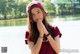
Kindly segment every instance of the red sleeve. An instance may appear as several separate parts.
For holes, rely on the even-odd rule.
[[[29,44],[27,43],[28,39],[29,41],[33,41],[30,35],[29,34],[28,30],[25,34],[25,44]]]
[[[25,34],[25,44],[27,44],[27,40],[29,39],[29,33],[28,30]]]
[[[53,27],[54,32],[54,36],[55,38],[58,34],[60,38],[62,35],[58,27],[56,25],[55,27]]]

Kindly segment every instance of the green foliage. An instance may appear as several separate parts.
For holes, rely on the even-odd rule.
[[[22,0],[21,1],[20,3],[18,0],[0,0],[0,19],[4,19],[5,20],[15,18],[25,18],[26,16],[26,7],[28,3],[32,1],[33,0],[25,0],[25,2],[22,2]],[[73,10],[78,10],[77,12],[79,12],[80,12],[79,9],[80,11],[80,3],[75,5],[74,7],[73,1],[74,2],[76,1],[70,0],[58,0],[58,2],[72,2],[72,4],[58,4],[59,9],[58,10],[58,11],[56,9],[56,8],[55,4],[52,3],[48,0],[46,0],[42,2],[46,11],[51,15],[55,15],[56,14],[56,10],[57,12],[59,13],[58,14],[62,13],[65,14],[63,12],[67,13],[65,12],[72,13],[76,12],[76,11]],[[75,0],[79,2],[80,2],[80,0]],[[74,8],[75,9],[73,9],[73,8]]]
[[[43,1],[45,9],[49,15],[53,15],[55,12],[55,8],[54,4],[53,4],[49,1],[48,0],[44,2]]]
[[[0,19],[6,19],[4,20],[12,18],[17,18],[26,17],[26,8],[27,4],[32,0],[27,0],[24,2],[19,2],[15,0],[0,0]]]

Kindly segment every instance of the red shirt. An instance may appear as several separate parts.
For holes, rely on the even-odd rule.
[[[45,41],[47,42],[42,42],[41,48],[39,54],[57,54],[52,48],[49,42],[50,41]],[[54,31],[54,35],[52,36],[53,40],[58,34],[60,38],[62,34],[61,33],[57,26],[56,27],[52,27]],[[25,42],[27,45],[27,39],[28,41],[29,39],[29,32],[27,30],[25,37],[26,38]],[[30,41],[31,41],[32,40],[30,40]]]

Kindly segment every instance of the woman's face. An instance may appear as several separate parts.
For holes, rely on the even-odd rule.
[[[39,20],[43,21],[43,13],[41,9],[37,7],[36,7],[31,10],[32,16],[34,22],[38,22],[36,21]]]

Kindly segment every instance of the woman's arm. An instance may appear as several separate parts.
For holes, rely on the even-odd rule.
[[[50,35],[46,38],[48,38],[50,44],[57,54],[58,52],[59,54],[60,46],[59,35],[58,35],[53,39],[51,35]]]
[[[31,54],[39,54],[40,49],[42,44],[43,38],[42,37],[38,37],[38,39],[35,45],[34,44],[32,41],[28,41],[28,45],[31,50]]]
[[[29,47],[31,50],[31,54],[39,54],[39,53],[42,43],[44,35],[44,33],[41,20],[38,20],[37,23],[37,27],[39,32],[39,36],[37,41],[35,45],[34,44],[33,42],[29,41],[28,42]]]
[[[51,35],[50,35],[46,38],[48,38],[50,44],[57,54],[58,52],[59,54],[60,46],[59,35],[58,35],[53,39]],[[44,27],[46,26],[43,26],[44,30],[44,33],[47,34],[48,34],[48,32],[46,28]]]

